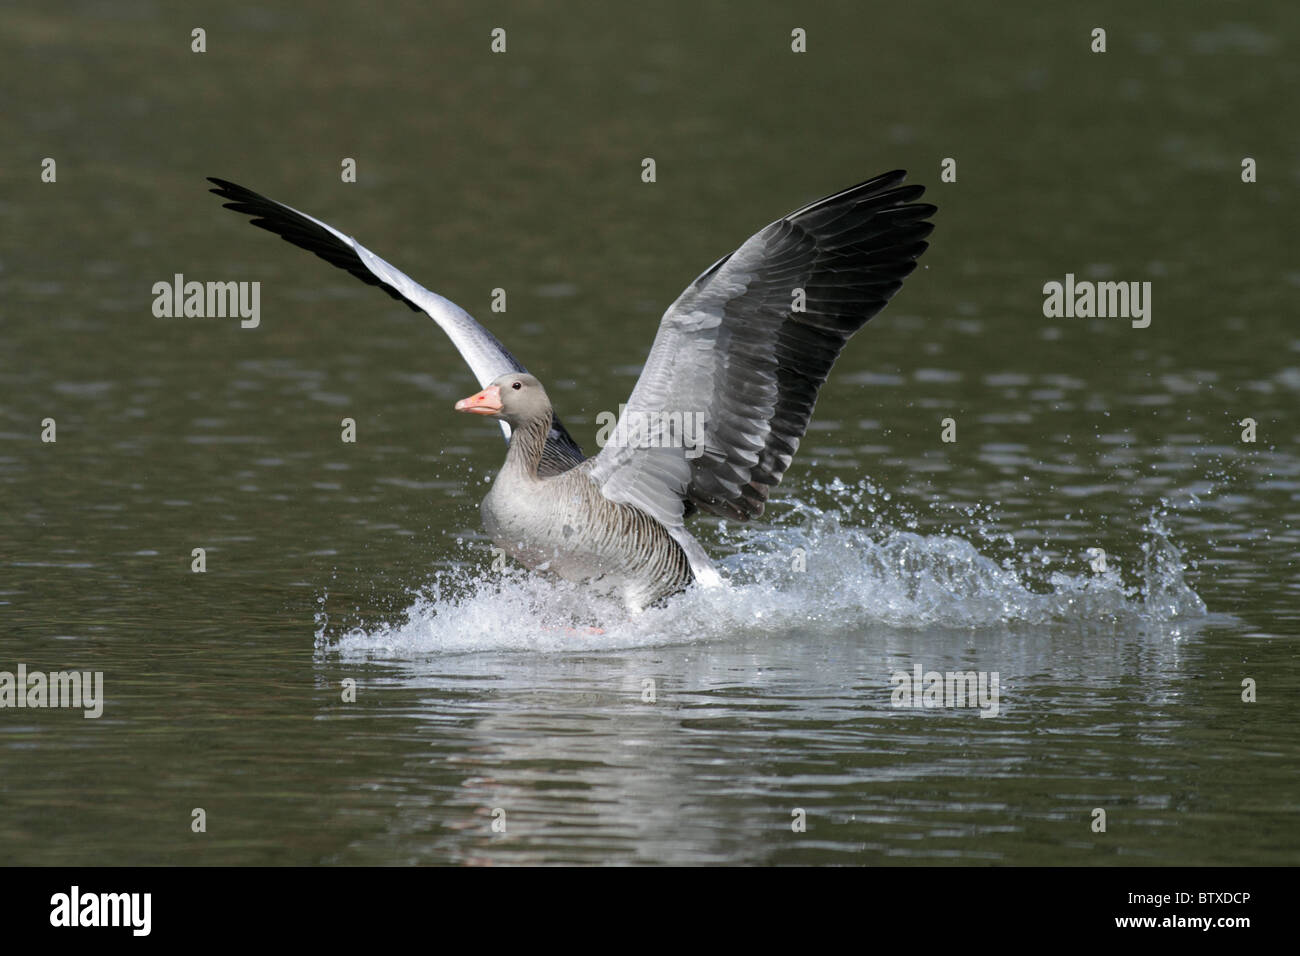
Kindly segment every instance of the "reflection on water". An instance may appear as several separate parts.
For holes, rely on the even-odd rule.
[[[389,830],[337,858],[352,862],[444,860],[466,862],[610,861],[733,862],[1011,860],[1030,853],[1063,862],[1159,859],[1174,828],[1198,823],[1173,813],[1191,810],[1186,792],[1209,783],[1189,763],[1182,742],[1195,718],[1182,686],[1202,626],[1200,620],[1154,631],[1079,623],[1063,631],[1038,628],[941,629],[809,628],[798,640],[762,631],[699,647],[636,648],[588,653],[488,652],[446,656],[366,649],[390,662],[366,692],[389,698],[365,720],[327,718],[346,745],[362,746],[402,729],[396,745],[445,783],[435,791],[413,771]],[[974,711],[893,709],[889,675],[918,665],[937,670],[1000,669],[1002,705],[998,718],[985,721]],[[1089,839],[1089,812],[1100,804],[1120,819],[1141,819],[1141,838],[1126,837],[1120,850]],[[1136,733],[1143,743],[1115,765],[1115,743]],[[805,837],[789,830],[792,809],[804,808],[811,824]],[[1213,840],[1201,850],[1207,857],[1243,849],[1230,841]],[[491,831],[492,814],[505,811],[506,833]],[[1051,829],[1053,821],[1074,823],[1073,838]],[[384,712],[400,700],[409,709],[398,719]],[[1252,840],[1251,852],[1275,852]]]

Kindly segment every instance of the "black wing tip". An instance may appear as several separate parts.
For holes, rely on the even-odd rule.
[[[219,195],[233,198],[233,194],[248,193],[252,191],[233,182],[216,177],[205,177],[208,182],[215,184],[216,188],[210,189],[209,192]]]
[[[903,182],[909,173],[904,169],[895,169],[872,178],[861,185],[874,184],[892,186]]]
[[[224,206],[248,215],[253,215],[258,206],[267,207],[273,207],[279,205],[250,189],[233,182],[216,177],[204,177],[218,188],[208,189],[209,192],[227,200]],[[252,208],[239,208],[242,206]]]
[[[867,189],[880,190],[892,188],[903,183],[909,173],[903,169],[896,169],[885,173],[880,174],[841,191],[831,197],[848,194]]]
[[[880,209],[874,210],[874,216],[899,226],[912,223],[918,223],[929,220],[937,211],[937,206],[927,203],[906,203],[895,205],[890,205]]]
[[[793,222],[804,216],[828,207],[853,202],[871,201],[880,208],[924,208],[929,210],[927,217],[937,212],[937,207],[931,204],[911,204],[925,193],[925,187],[919,184],[903,184],[908,172],[902,169],[896,169],[876,176],[807,204],[784,217],[785,221]]]
[[[223,207],[249,217],[251,224],[263,228],[280,235],[288,241],[295,242],[280,232],[284,221],[299,221],[303,217],[279,203],[265,197],[248,188],[224,179],[209,176],[205,178],[218,187],[207,190],[227,201],[223,203]]]

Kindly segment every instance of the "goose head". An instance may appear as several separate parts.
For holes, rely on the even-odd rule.
[[[512,373],[499,377],[480,392],[456,402],[454,410],[506,420],[514,428],[543,417],[549,421],[552,408],[545,390],[535,377],[526,373]]]

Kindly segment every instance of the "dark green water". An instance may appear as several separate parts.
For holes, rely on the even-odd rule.
[[[103,716],[67,709],[0,709],[0,863],[748,863],[1293,864],[1300,861],[1297,767],[1300,332],[1295,327],[1300,130],[1294,120],[1300,17],[1287,4],[1059,10],[1044,4],[770,7],[744,5],[454,4],[195,6],[125,2],[6,6],[0,24],[0,671],[102,671]],[[627,620],[573,589],[491,567],[476,507],[504,451],[494,427],[450,410],[475,382],[434,323],[222,209],[203,177],[238,181],[332,223],[485,321],[544,382],[575,437],[593,452],[596,416],[628,395],[663,309],[697,273],[763,225],[806,201],[899,166],[940,206],[932,247],[898,298],[851,343],[833,374],[794,468],[758,526],[697,526],[733,584]],[[220,318],[155,318],[152,284],[186,279],[261,282],[259,327]],[[998,672],[1000,712],[891,707],[891,674],[922,670]],[[1043,317],[1043,284],[1078,279],[1151,282],[1151,320]],[[807,30],[808,53],[790,52],[791,28]],[[339,182],[343,157],[357,159],[358,182]],[[1089,52],[1095,26],[1107,28],[1108,52]],[[507,53],[488,50],[495,26],[507,28]],[[1258,182],[1241,182],[1242,157],[1258,161]],[[657,160],[657,183],[640,182],[642,158]],[[342,418],[356,419],[358,442],[340,442]],[[206,29],[207,53],[190,52],[192,28]],[[1090,568],[1088,548],[1107,551],[1106,573]],[[943,158],[957,159],[957,182],[940,181]],[[57,160],[57,182],[41,182],[43,158]]]

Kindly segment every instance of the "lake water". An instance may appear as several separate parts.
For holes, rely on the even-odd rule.
[[[5,156],[0,175],[0,670],[103,672],[103,710],[0,708],[0,864],[744,863],[1294,864],[1300,861],[1297,767],[1300,335],[1295,322],[1300,129],[1284,112],[1298,75],[1296,8],[1102,5],[1084,12],[1002,3],[995,18],[960,5],[914,5],[890,14],[846,2],[798,12],[727,5],[425,5],[198,8],[128,2],[9,6],[0,40]],[[684,594],[634,619],[571,586],[493,565],[477,507],[505,452],[495,425],[450,410],[476,383],[433,322],[222,209],[203,177],[230,178],[332,223],[483,320],[544,383],[576,439],[593,452],[597,415],[627,399],[664,308],[700,270],[797,205],[892,168],[906,168],[939,207],[931,248],[898,297],[852,341],[835,368],[794,466],[757,523],[696,522],[729,586]],[[154,317],[152,285],[186,279],[260,282],[260,320]],[[1044,316],[1044,283],[1076,280],[1150,282],[1150,321]],[[998,675],[996,714],[989,707],[894,707],[897,677],[917,670]],[[492,28],[507,29],[507,53],[490,52]],[[1107,29],[1107,52],[1091,53],[1093,27]],[[793,28],[807,30],[807,53],[791,52]],[[343,159],[356,159],[357,183],[340,182]]]

